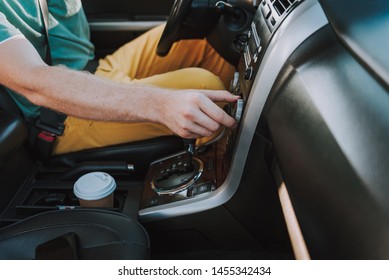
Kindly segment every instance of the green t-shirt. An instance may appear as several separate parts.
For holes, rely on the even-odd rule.
[[[73,69],[82,70],[86,65],[89,59],[93,59],[94,48],[90,40],[90,33],[88,24],[82,7],[81,0],[47,0],[49,11],[49,29],[48,27],[50,49],[53,63],[53,65],[63,65]],[[23,36],[30,41],[44,60],[46,51],[46,37],[43,20],[40,10],[38,0],[0,0],[0,44],[12,38],[19,36]],[[21,95],[10,91],[11,94],[21,109],[26,118],[33,118],[40,114],[39,107],[34,105]]]

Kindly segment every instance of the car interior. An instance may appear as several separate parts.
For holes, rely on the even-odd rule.
[[[386,54],[389,47],[389,1],[337,0],[180,0],[81,0],[89,22],[97,59],[109,54],[125,43],[157,25],[166,24],[156,52],[163,57],[177,40],[206,38],[215,50],[237,68],[228,90],[242,98],[223,109],[238,121],[238,127],[223,130],[219,137],[203,146],[195,146],[193,141],[172,136],[40,158],[29,145],[31,130],[11,97],[1,88],[0,97],[0,259],[237,259],[282,260],[311,259],[389,259],[389,187],[388,183],[389,151],[389,58]],[[95,171],[107,172],[117,183],[113,208],[82,208],[72,188],[80,176]],[[225,153],[219,153],[220,147],[225,147]]]

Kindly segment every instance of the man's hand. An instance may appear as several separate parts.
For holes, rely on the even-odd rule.
[[[164,124],[181,137],[186,138],[197,138],[206,136],[210,136],[218,130],[221,125],[228,127],[232,127],[236,125],[236,121],[217,105],[213,102],[235,102],[240,98],[225,91],[207,90],[182,90],[184,91],[175,90],[161,95],[162,99],[161,103],[155,105],[160,118],[159,121]]]

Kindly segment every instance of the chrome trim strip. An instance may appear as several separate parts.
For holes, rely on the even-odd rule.
[[[196,197],[163,205],[143,209],[139,211],[139,217],[140,221],[152,221],[199,212],[214,208],[227,202],[235,193],[238,188],[243,172],[246,160],[256,127],[258,123],[262,111],[273,84],[284,63],[296,48],[315,32],[329,23],[320,5],[317,0],[306,0],[293,10],[276,32],[267,49],[255,79],[238,132],[237,146],[233,154],[231,168],[224,183],[216,190],[210,193],[206,196]]]
[[[91,31],[135,31],[133,32],[139,31],[139,32],[148,30],[165,23],[165,21],[117,21],[111,20],[113,21],[93,21],[89,22],[89,24]]]

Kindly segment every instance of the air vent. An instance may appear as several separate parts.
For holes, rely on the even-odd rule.
[[[280,17],[281,16],[287,11],[287,10],[296,0],[271,0],[272,6],[273,4],[274,9]]]

